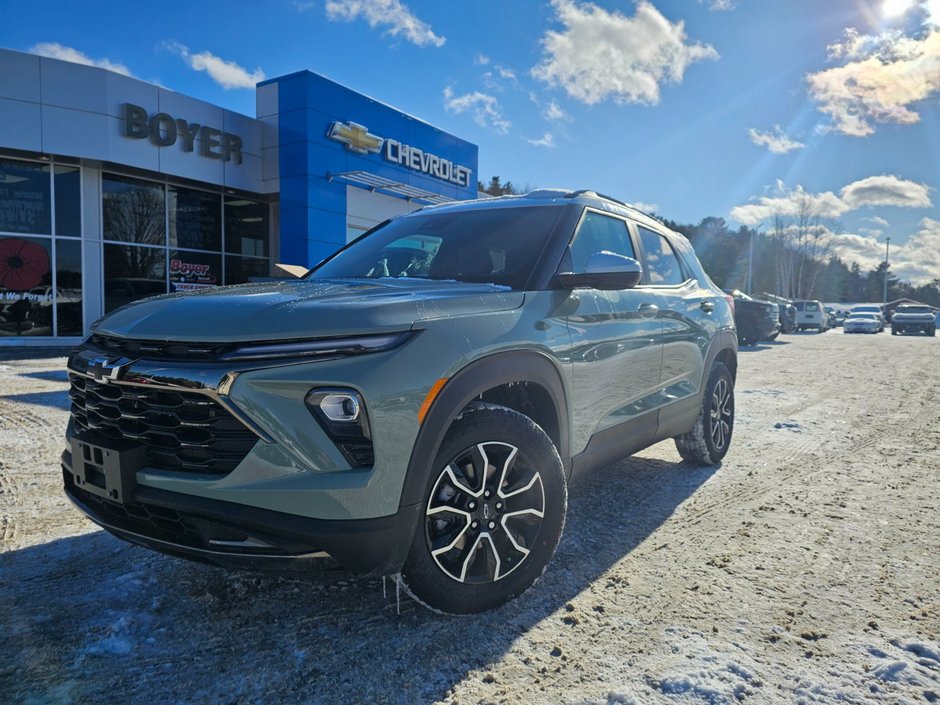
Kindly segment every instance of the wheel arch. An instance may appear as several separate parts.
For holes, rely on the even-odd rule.
[[[528,416],[541,426],[553,441],[567,471],[570,466],[568,405],[566,391],[556,364],[548,355],[537,351],[521,350],[491,354],[470,363],[449,379],[433,402],[421,426],[411,453],[400,502],[401,507],[417,504],[423,500],[423,494],[432,470],[431,463],[450,426],[463,410],[476,399],[509,407]],[[526,402],[539,405],[534,414],[522,407]]]
[[[736,381],[736,376],[738,364],[737,357],[737,336],[729,331],[722,331],[716,337],[708,352],[704,369],[703,382],[702,389],[707,380],[714,362],[721,362],[729,369],[733,381]]]

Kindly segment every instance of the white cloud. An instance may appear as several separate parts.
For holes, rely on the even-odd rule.
[[[866,221],[882,227],[889,227],[889,222],[885,218],[878,216],[867,216],[862,218],[863,221]]]
[[[494,90],[502,90],[504,86],[503,80],[515,84],[517,81],[517,73],[512,69],[500,64],[494,64],[492,70],[488,70],[483,73],[481,77],[483,82],[486,87]],[[491,60],[487,56],[487,64]]]
[[[548,103],[543,112],[543,117],[550,121],[564,120],[568,118],[568,114],[560,107],[556,101],[553,100]]]
[[[435,34],[427,23],[417,18],[406,5],[399,0],[326,0],[326,14],[329,20],[350,22],[362,17],[373,29],[378,26],[387,27],[386,33],[394,37],[402,36],[417,46],[429,46],[441,47],[447,38]]]
[[[751,127],[749,134],[751,140],[755,145],[767,147],[773,153],[778,154],[782,154],[805,147],[805,144],[792,139],[785,134],[779,125],[775,125],[772,131],[763,132]]]
[[[480,66],[484,66],[489,64],[491,60],[490,57],[484,54],[479,54],[475,57],[474,64]]]
[[[498,134],[507,134],[512,123],[503,116],[497,99],[493,96],[477,91],[459,96],[455,95],[453,89],[449,86],[444,89],[444,105],[445,109],[456,114],[460,114],[469,111],[472,115],[476,123],[482,127],[491,126]]]
[[[638,201],[631,204],[636,208],[648,214],[652,214],[657,212],[658,208],[658,204],[648,203]]]
[[[731,217],[744,225],[753,226],[776,216],[796,216],[804,206],[822,218],[837,218],[847,212],[857,210],[864,207],[889,206],[915,208],[927,208],[932,206],[928,186],[890,175],[868,177],[844,186],[838,195],[830,191],[815,194],[807,191],[800,185],[790,189],[781,181],[777,181],[771,194],[754,198],[747,204],[734,207],[730,212]]]
[[[707,0],[709,5],[709,9],[713,11],[730,11],[734,9],[736,5],[736,0]],[[703,4],[706,0],[698,0],[699,4]]]
[[[866,178],[852,183],[844,187],[841,191],[842,199],[851,211],[861,207],[890,206],[918,208],[928,208],[932,206],[928,186],[914,182],[900,179],[892,175],[881,175]]]
[[[553,148],[557,147],[551,132],[545,132],[541,138],[535,139],[531,139],[525,138],[525,141],[532,145]]]
[[[85,65],[99,67],[128,76],[133,75],[124,64],[112,61],[108,58],[94,59],[79,50],[53,42],[43,42],[30,47],[29,52],[38,55]]]
[[[850,60],[846,64],[809,74],[807,78],[810,96],[819,104],[818,109],[833,119],[832,129],[850,136],[866,136],[875,133],[875,123],[915,124],[921,118],[916,108],[918,103],[940,92],[940,30],[928,23],[926,33],[919,37],[907,37],[898,32],[889,32],[878,36],[860,35],[856,29],[847,29],[842,41],[828,46],[830,58]]]
[[[561,31],[549,30],[541,39],[544,55],[542,61],[531,70],[532,76],[552,86],[560,86],[573,98],[588,104],[595,104],[609,98],[618,103],[657,104],[660,100],[660,85],[667,82],[680,83],[689,65],[697,61],[718,58],[718,53],[709,45],[688,41],[683,22],[669,22],[649,0],[637,0],[635,14],[631,17],[616,11],[608,11],[592,3],[573,0],[551,0],[557,19],[565,28]]]
[[[808,192],[800,185],[790,190],[783,182],[778,180],[771,195],[754,198],[750,204],[733,207],[730,212],[731,217],[745,225],[752,226],[777,216],[797,216],[804,205],[823,218],[837,218],[848,210],[842,199],[831,191],[815,194]]]
[[[226,90],[236,88],[254,88],[257,83],[265,79],[265,75],[260,67],[250,72],[235,62],[226,60],[207,51],[192,53],[188,47],[177,42],[164,42],[163,47],[172,52],[179,54],[193,70],[207,72],[212,79]]]
[[[842,199],[851,211],[864,206],[896,206],[900,208],[931,208],[930,189],[927,185],[905,180],[889,174],[884,174],[880,176],[872,176],[852,183],[842,189]]]
[[[920,223],[920,229],[902,243],[892,240],[889,252],[889,262],[893,273],[903,280],[919,285],[925,284],[940,277],[940,221],[925,217]],[[864,235],[849,233],[833,234],[833,249],[846,262],[857,262],[863,270],[872,270],[885,260],[885,241],[874,234]]]

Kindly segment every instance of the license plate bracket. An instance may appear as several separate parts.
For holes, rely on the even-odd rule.
[[[82,489],[111,501],[123,504],[131,499],[136,482],[136,472],[145,466],[145,447],[122,440],[108,440],[106,445],[99,444],[96,438],[85,436],[73,436],[71,440],[72,461],[75,484]]]

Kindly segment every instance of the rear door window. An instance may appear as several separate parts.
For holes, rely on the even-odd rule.
[[[644,275],[644,282],[653,285],[678,285],[685,281],[686,277],[679,260],[666,238],[660,234],[641,226],[637,226],[640,236],[646,260],[646,265]]]

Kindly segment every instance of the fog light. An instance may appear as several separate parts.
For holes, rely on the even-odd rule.
[[[357,395],[346,393],[331,393],[322,397],[319,402],[319,407],[325,416],[332,421],[337,422],[355,422],[359,417],[361,409],[361,404]]]
[[[305,402],[312,415],[348,461],[351,467],[356,468],[373,466],[374,456],[368,410],[361,393],[348,388],[321,388],[311,390],[305,398]]]

